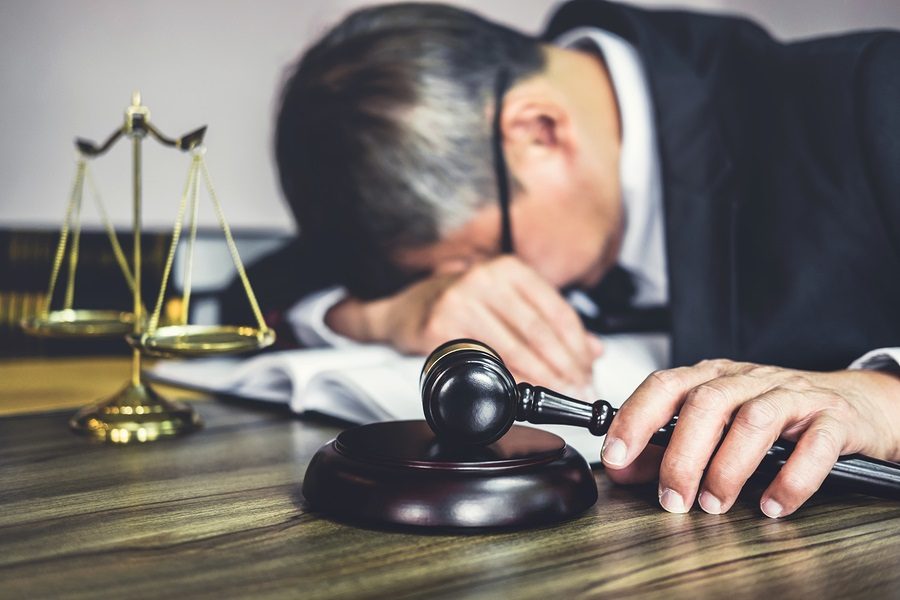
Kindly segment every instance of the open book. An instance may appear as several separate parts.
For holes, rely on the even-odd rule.
[[[160,361],[145,373],[148,378],[155,381],[213,393],[221,393],[258,401],[287,403],[295,413],[315,412],[362,424],[390,420],[423,419],[423,413],[418,389],[419,375],[425,358],[404,356],[385,346],[361,346],[353,348],[304,349],[268,353],[247,359],[223,358]],[[618,407],[649,373],[668,363],[668,345],[663,336],[642,334],[624,334],[604,338],[605,352],[593,365],[596,394]],[[552,431],[562,437],[591,463],[598,462],[602,440],[579,428],[547,425],[528,425]]]

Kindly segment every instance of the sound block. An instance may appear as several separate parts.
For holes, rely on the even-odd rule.
[[[344,431],[317,451],[306,470],[302,491],[311,508],[342,520],[358,521],[374,525],[393,525],[434,528],[526,528],[564,520],[575,516],[593,505],[597,498],[597,488],[586,460],[558,436],[542,430],[514,425],[505,436],[488,446],[457,446],[438,441],[425,421],[399,421],[366,425]]]

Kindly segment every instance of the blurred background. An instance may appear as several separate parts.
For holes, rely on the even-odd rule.
[[[0,3],[0,266],[0,330],[38,307],[75,169],[75,136],[101,141],[120,125],[132,91],[139,89],[157,127],[175,137],[208,123],[207,161],[227,217],[240,238],[241,249],[248,261],[270,251],[294,233],[294,226],[278,189],[271,148],[273,118],[286,69],[306,46],[349,10],[374,2],[354,0],[227,0],[161,0],[139,2],[130,0],[6,0]],[[881,27],[900,28],[900,0],[634,0],[634,4],[655,7],[679,7],[745,15],[758,20],[779,38],[788,39],[853,29]],[[148,280],[155,277],[153,260],[161,261],[190,161],[186,154],[151,143],[144,144],[144,223],[149,235]],[[92,167],[115,227],[127,232],[131,225],[129,145],[121,143]],[[203,321],[216,320],[213,306],[203,310],[202,295],[222,287],[232,274],[224,245],[218,243],[215,217],[208,203],[201,207],[200,223],[205,229],[196,279]],[[540,32],[555,0],[464,0],[453,2],[529,32]],[[85,238],[85,259],[116,271],[100,233]],[[102,221],[87,201],[83,217],[85,228],[99,233]],[[0,348],[15,354],[8,342],[0,334]],[[108,275],[99,272],[93,285],[102,285]],[[128,296],[123,284],[116,294]]]
[[[139,2],[128,0],[32,0],[0,2],[0,227],[57,226],[61,220],[74,168],[73,138],[80,136],[101,141],[119,125],[133,89],[140,89],[157,125],[170,135],[179,135],[207,123],[208,165],[234,227],[293,232],[293,223],[280,197],[271,153],[272,119],[285,69],[311,41],[349,10],[371,2],[343,0],[159,0]],[[758,20],[779,38],[793,38],[855,28],[900,27],[900,0],[695,0],[676,2],[640,0],[632,3],[650,6],[677,6],[748,15]],[[149,230],[171,228],[189,161],[183,154],[146,143],[145,223]],[[129,189],[129,153],[123,145],[95,164],[95,173],[114,222],[127,228],[130,222]],[[540,32],[554,0],[483,0],[455,2],[530,32]],[[99,218],[88,208],[84,223],[99,226]],[[212,212],[207,209],[200,217],[207,226],[216,224]]]

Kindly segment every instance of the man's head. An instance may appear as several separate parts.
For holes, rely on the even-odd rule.
[[[276,152],[282,185],[300,227],[333,260],[341,278],[356,295],[371,296],[387,293],[412,276],[461,268],[498,253],[500,224],[491,140],[496,77],[502,69],[510,75],[510,87],[503,100],[501,130],[513,187],[512,222],[518,255],[559,286],[592,277],[605,268],[618,225],[616,172],[618,129],[611,89],[593,90],[597,83],[609,87],[602,64],[592,57],[544,46],[537,40],[455,8],[430,4],[406,4],[369,8],[353,13],[305,53],[285,88],[277,126]],[[589,101],[582,85],[598,93]]]

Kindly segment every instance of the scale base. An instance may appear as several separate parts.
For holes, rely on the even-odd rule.
[[[80,409],[69,421],[70,427],[76,432],[101,441],[120,444],[149,442],[165,437],[180,435],[197,429],[202,425],[199,416],[189,405],[180,402],[167,400],[143,382],[139,384],[130,383],[112,397]]]

